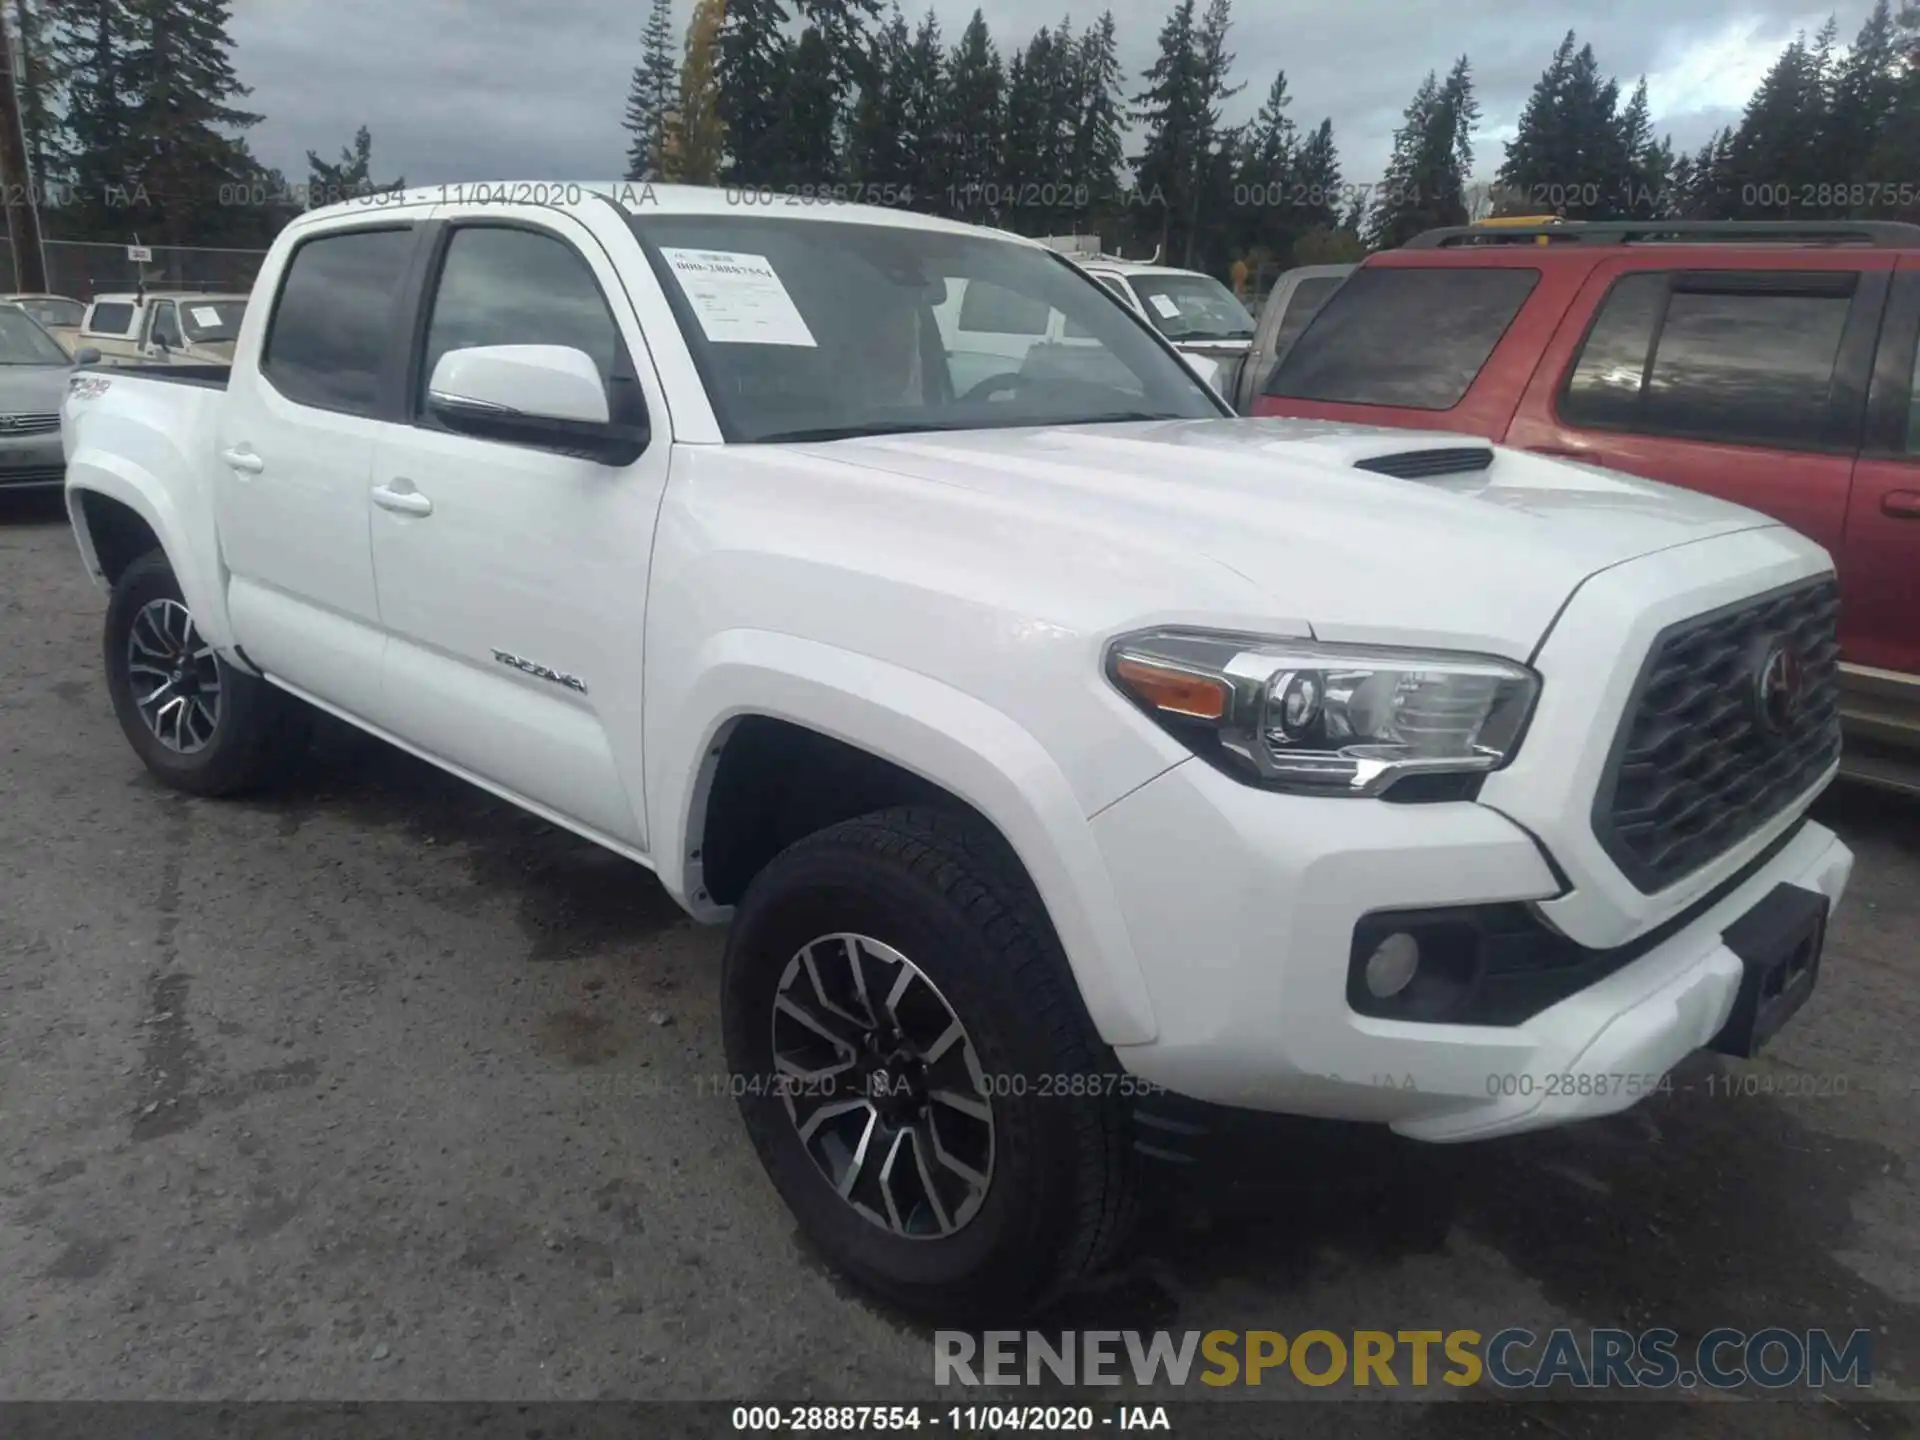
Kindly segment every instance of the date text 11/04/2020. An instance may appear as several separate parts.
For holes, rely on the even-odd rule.
[[[960,1433],[1000,1434],[1017,1431],[1052,1432],[1083,1435],[1104,1429],[1170,1431],[1174,1428],[1164,1405],[956,1405],[942,1409],[912,1405],[805,1405],[736,1406],[731,1417],[733,1431],[790,1434],[916,1431],[923,1427]]]

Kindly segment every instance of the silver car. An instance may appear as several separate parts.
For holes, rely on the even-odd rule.
[[[64,481],[64,462],[60,430],[60,410],[74,362],[60,346],[30,315],[16,306],[0,304],[0,491],[59,487]]]

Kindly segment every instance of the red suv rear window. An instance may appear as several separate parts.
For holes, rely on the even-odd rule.
[[[1276,397],[1433,410],[1449,410],[1462,399],[1541,276],[1536,268],[1391,266],[1359,269],[1335,292],[1269,378],[1264,394]]]

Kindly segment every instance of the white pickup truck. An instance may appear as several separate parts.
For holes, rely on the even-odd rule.
[[[506,186],[451,204],[443,189],[307,213],[276,240],[226,369],[80,372],[63,409],[69,509],[86,566],[110,592],[104,658],[118,719],[141,760],[170,785],[213,796],[260,784],[299,747],[311,710],[325,710],[644,865],[696,919],[731,922],[722,979],[725,1046],[753,1144],[810,1238],[859,1281],[927,1313],[1008,1313],[1098,1266],[1123,1234],[1142,1162],[1181,1152],[1210,1105],[1372,1121],[1428,1141],[1493,1136],[1624,1109],[1702,1046],[1748,1055],[1808,996],[1852,856],[1807,810],[1837,768],[1833,570],[1821,548],[1764,517],[1703,496],[1450,436],[1234,419],[1148,323],[1038,244],[905,213],[830,204],[766,210],[699,189],[600,186],[518,204]],[[957,390],[946,295],[992,285],[1061,314],[1023,356]]]

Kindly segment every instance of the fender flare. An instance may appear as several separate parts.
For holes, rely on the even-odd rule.
[[[937,680],[872,657],[776,632],[730,629],[711,638],[694,658],[692,686],[647,738],[650,809],[660,818],[652,853],[663,885],[698,919],[720,920],[729,912],[699,900],[699,840],[711,781],[728,732],[749,714],[787,721],[871,753],[948,790],[986,817],[1011,845],[1040,893],[1095,1027],[1109,1044],[1145,1044],[1157,1035],[1149,993],[1122,917],[1118,897],[1086,815],[1059,768],[1034,736],[1005,714]]]
[[[234,654],[234,639],[226,601],[223,567],[211,519],[197,528],[184,513],[179,499],[151,472],[124,458],[104,456],[82,447],[68,463],[65,502],[87,572],[104,588],[109,584],[95,548],[83,504],[82,495],[88,491],[126,506],[142,519],[160,543],[200,634],[228,661],[252,672]]]

